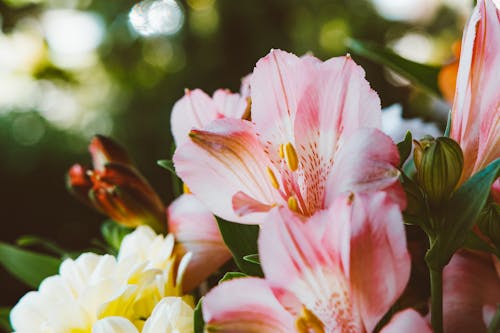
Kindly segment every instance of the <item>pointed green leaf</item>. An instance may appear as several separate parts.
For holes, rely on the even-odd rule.
[[[257,242],[259,231],[259,225],[249,225],[230,222],[217,218],[218,225],[224,241],[230,250],[236,263],[241,271],[252,276],[263,276],[263,275],[260,265],[256,265],[255,263],[251,263],[243,259],[246,255],[252,255],[258,252]]]
[[[384,65],[427,91],[441,97],[441,94],[437,84],[437,79],[440,68],[438,67],[421,64],[406,59],[398,55],[391,50],[368,42],[351,39],[348,42],[349,49],[354,53],[367,58],[377,63]]]
[[[4,243],[0,242],[0,263],[6,270],[17,278],[33,288],[37,288],[41,281],[47,277],[57,274],[61,260],[57,258],[50,256],[29,251]]]
[[[201,298],[196,306],[194,310],[194,314],[193,318],[194,322],[194,333],[204,333],[205,323],[203,318],[202,309],[202,302],[203,298]]]
[[[450,132],[451,128],[451,121],[452,115],[451,111],[449,111],[448,115],[446,128],[444,134],[445,137],[449,137]]]
[[[174,175],[176,175],[176,173],[173,162],[172,160],[168,160],[164,159],[166,160],[158,160],[157,163],[159,166],[167,170],[173,174]]]
[[[500,332],[500,304],[497,305],[497,310],[495,314],[492,319],[488,328],[488,333],[496,333]]]
[[[440,269],[447,264],[457,249],[464,246],[467,236],[477,220],[487,201],[490,192],[491,186],[498,176],[500,172],[500,159],[497,159],[469,179],[454,193],[450,199],[445,212],[442,228],[434,239],[431,240],[431,247],[426,256],[426,259],[430,267]]]
[[[55,255],[62,257],[72,257],[76,254],[62,248],[54,242],[38,236],[32,235],[25,235],[16,240],[16,244],[22,247],[39,246],[52,253]]]
[[[252,255],[247,255],[243,257],[244,260],[255,264],[260,265],[260,261],[259,256],[258,254],[250,254]]]
[[[412,148],[412,135],[410,131],[407,131],[407,132],[403,141],[399,142],[397,145],[400,157],[400,162],[399,167],[402,167],[405,162],[408,158],[411,152]]]
[[[227,281],[238,278],[248,277],[249,276],[245,274],[240,272],[226,272],[222,279],[218,282],[219,284],[224,282]]]
[[[0,332],[2,328],[5,332],[11,332],[12,330],[10,323],[9,317],[10,311],[12,309],[5,307],[1,307],[0,310]]]

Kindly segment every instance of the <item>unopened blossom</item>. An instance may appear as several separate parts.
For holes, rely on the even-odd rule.
[[[119,145],[109,138],[102,136],[95,136],[89,146],[94,168],[90,169],[77,164],[73,165],[68,172],[67,182],[70,192],[83,202],[94,208],[119,223],[129,227],[136,227],[140,225],[149,225],[158,232],[163,232],[166,228],[165,207],[158,195],[148,182],[133,165],[126,151]]]
[[[101,327],[115,327],[116,321],[139,332],[157,332],[153,330],[145,330],[155,322],[157,326],[158,316],[153,315],[155,311],[164,312],[164,310],[156,310],[165,298],[174,297],[192,305],[191,296],[184,296],[182,292],[182,278],[190,255],[180,258],[174,254],[174,236],[156,235],[150,227],[142,226],[124,238],[117,258],[109,255],[99,255],[85,252],[76,259],[66,259],[60,266],[59,274],[45,279],[37,291],[32,291],[25,295],[11,311],[11,320],[14,331],[20,333],[43,332],[57,333],[78,332],[84,333],[98,332]],[[118,330],[109,332],[122,332]],[[170,320],[165,316],[165,321]]]
[[[222,283],[207,294],[203,301],[203,315],[209,332],[298,332],[361,333],[373,331],[379,321],[403,292],[410,274],[410,257],[407,250],[403,222],[399,206],[390,199],[387,193],[377,192],[368,194],[341,195],[335,201],[331,208],[320,212],[309,218],[305,219],[286,208],[273,209],[268,216],[273,223],[263,224],[259,239],[259,254],[265,278],[241,278]],[[427,324],[414,310],[408,310],[395,316],[391,322],[382,332],[431,332]]]
[[[323,62],[311,56],[297,57],[292,54],[277,50],[273,50],[258,62],[250,78],[251,104],[251,120],[224,118],[213,121],[202,129],[192,129],[189,134],[190,139],[179,146],[174,156],[176,171],[194,194],[215,214],[227,220],[245,223],[263,223],[267,212],[274,206],[286,206],[304,216],[309,216],[322,209],[329,207],[337,195],[349,191],[361,192],[382,189],[388,190],[401,206],[405,204],[397,181],[399,174],[396,168],[399,162],[399,154],[393,141],[379,130],[381,123],[380,100],[364,78],[364,72],[349,56],[333,58]]]

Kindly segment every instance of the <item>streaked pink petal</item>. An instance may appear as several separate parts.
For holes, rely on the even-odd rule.
[[[186,90],[185,95],[179,100],[175,104],[172,110],[171,117],[171,131],[177,146],[188,140],[188,133],[194,128],[201,129],[215,119],[221,117],[216,104],[206,93],[199,89],[193,90]]]
[[[218,89],[213,96],[213,100],[219,111],[224,117],[232,118],[241,119],[243,118],[249,106],[247,98],[243,97],[237,93],[232,93],[226,89]]]
[[[227,220],[242,223],[260,223],[265,214],[259,213],[254,213],[239,217],[233,210],[233,196],[239,192],[243,193],[264,205],[272,205],[282,199],[271,185],[266,169],[271,164],[258,139],[252,124],[247,121],[227,118],[214,121],[204,130],[191,131],[191,139],[179,147],[174,156],[174,161],[177,172],[193,193],[215,214]]]
[[[351,207],[350,281],[354,304],[358,307],[361,318],[367,331],[371,332],[382,317],[402,293],[409,279],[411,263],[410,256],[407,250],[405,232],[400,208],[392,201],[387,193],[381,192],[354,195]]]
[[[361,128],[353,132],[350,136],[343,138],[336,156],[334,165],[327,182],[327,190],[325,204],[327,206],[333,202],[338,194],[348,192],[362,192],[389,189],[397,196],[403,193],[399,190],[390,187],[394,186],[398,186],[399,171],[397,169],[399,162],[399,153],[392,139],[380,131],[376,129]],[[404,197],[399,199],[398,202],[405,203]]]
[[[500,301],[500,280],[495,270],[490,256],[471,252],[463,250],[455,254],[449,264],[445,267],[443,275],[443,289],[444,327],[446,333],[487,332],[487,328],[483,316],[483,307],[490,305],[496,306]]]
[[[353,312],[350,301],[349,288],[349,281],[343,271],[341,260],[341,250],[332,245],[329,249],[321,243],[321,233],[316,230],[321,229],[323,224],[335,224],[334,229],[345,226],[341,221],[336,220],[336,214],[342,215],[342,212],[324,211],[314,215],[305,223],[302,218],[285,208],[281,208],[272,210],[268,217],[272,223],[263,224],[259,239],[259,251],[261,263],[266,277],[279,299],[285,307],[297,315],[301,304],[314,314],[324,324],[325,330],[329,332],[336,329],[346,330],[356,328],[358,323],[357,314]],[[336,239],[349,235],[332,232]],[[342,232],[342,227],[336,230]]]
[[[500,155],[500,89],[500,77],[497,72],[500,67],[500,10],[498,2],[491,0],[479,0],[465,29],[462,43],[456,91],[452,113],[452,124],[450,136],[459,142],[464,152],[464,167],[463,180],[484,167]]]
[[[390,322],[381,330],[381,333],[432,333],[432,330],[426,320],[416,311],[412,309],[408,309],[397,313],[394,315]]]
[[[285,333],[294,332],[294,324],[293,317],[288,313],[285,310],[277,300],[270,289],[265,280],[254,278],[240,278],[225,282],[211,290],[203,299],[203,316],[206,323],[208,331],[226,332],[229,333],[257,333],[261,332],[270,333]]]
[[[493,184],[491,188],[491,194],[495,202],[500,205],[500,178],[493,183]]]
[[[231,254],[224,243],[216,222],[214,217],[210,211],[193,195],[189,194],[184,194],[178,198],[169,206],[167,211],[168,215],[169,232],[173,234],[184,250],[193,254],[187,268],[183,280],[183,287],[185,291],[191,290],[213,273],[228,260],[231,258]]]

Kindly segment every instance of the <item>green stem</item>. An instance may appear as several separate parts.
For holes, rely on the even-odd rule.
[[[443,333],[443,298],[442,281],[442,269],[436,270],[430,267],[429,267],[431,283],[431,323],[435,333]]]

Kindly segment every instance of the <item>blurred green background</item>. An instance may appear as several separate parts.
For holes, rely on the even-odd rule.
[[[99,227],[104,218],[73,199],[65,189],[64,174],[73,163],[90,164],[87,147],[90,138],[97,133],[113,136],[128,149],[139,167],[167,203],[172,200],[170,175],[155,164],[157,160],[167,158],[170,152],[169,114],[173,104],[182,96],[185,88],[201,88],[210,93],[221,86],[238,91],[241,78],[252,71],[254,64],[272,48],[279,48],[299,54],[310,52],[323,59],[347,53],[346,38],[352,37],[388,46],[403,56],[423,63],[442,64],[451,58],[451,44],[461,37],[461,32],[473,1],[445,0],[199,0],[148,0],[141,2],[126,0],[0,0],[0,200],[0,241],[14,243],[21,235],[40,235],[70,250],[82,250],[91,247],[91,238],[99,238]],[[383,107],[401,102],[406,117],[419,116],[442,123],[448,107],[445,103],[409,86],[406,81],[374,63],[355,56],[355,60],[365,68],[368,80],[381,97]],[[1,306],[12,306],[28,289],[0,268]]]

